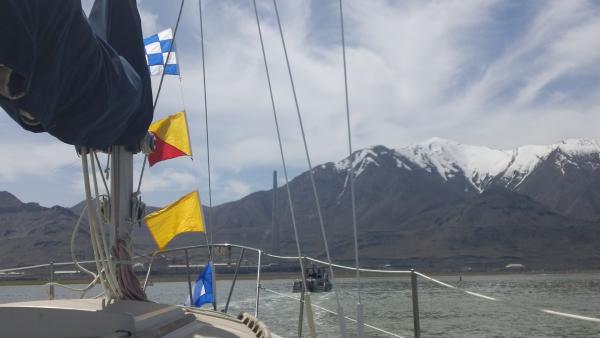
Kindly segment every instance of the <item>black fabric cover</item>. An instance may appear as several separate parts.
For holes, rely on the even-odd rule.
[[[47,132],[68,144],[104,149],[111,145],[134,145],[144,136],[152,119],[152,94],[148,69],[146,65],[140,19],[135,0],[96,0],[88,21],[78,0],[49,1],[45,0],[0,0],[0,63],[10,68],[21,77],[25,86],[25,96],[16,100],[10,100],[0,96],[0,104],[13,119],[26,129],[35,132]],[[20,111],[25,111],[41,123],[35,126],[23,123]]]

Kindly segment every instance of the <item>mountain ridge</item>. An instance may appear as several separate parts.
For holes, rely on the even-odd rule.
[[[316,166],[313,170],[332,256],[335,262],[353,264],[353,242],[348,169],[351,164],[356,174],[355,184],[358,230],[361,261],[366,267],[387,265],[444,271],[471,268],[477,270],[497,270],[510,263],[523,263],[530,269],[600,269],[600,253],[594,245],[600,237],[600,150],[595,140],[585,139],[569,140],[545,146],[523,146],[510,151],[468,145],[437,138],[417,145],[394,149],[380,145],[358,150],[345,159]],[[22,203],[12,194],[5,192],[0,194],[0,266],[41,263],[30,255],[58,260],[70,260],[67,240],[81,206],[44,208],[35,203]],[[296,254],[286,190],[284,186],[277,188],[277,209],[272,210],[273,190],[257,191],[242,198],[212,207],[209,228],[216,242],[230,242],[287,254]],[[303,254],[318,257],[325,255],[308,171],[291,179],[290,184]],[[134,228],[134,246],[137,253],[153,251],[155,246],[146,228]],[[203,235],[187,234],[175,239],[171,246],[204,243]],[[274,210],[279,227],[279,242],[274,244],[271,222]],[[78,245],[78,258],[88,255],[86,234],[82,233],[83,242]]]
[[[384,148],[383,154],[389,152],[397,154],[398,165],[410,168],[405,160],[431,172],[434,168],[442,178],[447,179],[461,173],[470,180],[473,186],[481,191],[485,188],[485,180],[488,176],[492,179],[497,178],[510,179],[507,184],[513,186],[517,185],[542,161],[554,151],[559,151],[568,156],[597,154],[600,159],[600,145],[592,138],[567,139],[560,142],[546,145],[526,145],[507,150],[494,149],[489,147],[464,144],[437,137],[425,141],[394,149],[379,145],[369,147],[353,152],[353,164],[357,177],[364,170],[364,166],[370,163],[376,163],[373,158],[374,150]],[[335,167],[341,170],[347,170],[349,158],[336,162],[329,162],[324,164],[334,163]],[[357,156],[360,167],[356,168]],[[515,178],[519,179],[518,183],[513,183]]]

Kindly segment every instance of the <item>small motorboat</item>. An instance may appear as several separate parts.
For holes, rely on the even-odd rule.
[[[312,293],[317,292],[328,292],[332,290],[332,283],[330,282],[328,273],[327,269],[320,267],[313,266],[305,269],[304,278],[306,278],[306,283],[308,291]],[[293,285],[293,292],[302,292],[302,280],[296,280]]]

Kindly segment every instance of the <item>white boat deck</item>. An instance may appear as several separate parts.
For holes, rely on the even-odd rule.
[[[105,299],[74,299],[70,300],[57,300],[35,301],[0,304],[0,335],[8,337],[135,337],[166,337],[170,338],[181,337],[257,337],[257,334],[239,320],[229,315],[212,311],[146,302],[130,301],[118,301],[107,305]],[[258,337],[273,337],[266,332]]]

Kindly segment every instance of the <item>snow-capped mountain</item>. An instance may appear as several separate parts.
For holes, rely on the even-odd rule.
[[[380,145],[360,150],[342,161],[325,163],[313,170],[330,246],[336,261],[353,264],[353,249],[351,207],[348,185],[348,169],[351,164],[356,172],[355,190],[361,263],[374,266],[391,263],[399,266],[446,270],[468,266],[479,270],[500,269],[509,263],[520,262],[531,268],[555,269],[600,268],[600,252],[596,249],[600,238],[600,148],[594,139],[568,140],[551,145],[524,146],[511,150],[498,150],[436,138],[418,144],[392,149]],[[275,211],[272,191],[257,191],[239,200],[216,206],[210,212],[215,241],[245,244],[284,254],[294,254],[295,249],[286,187],[278,187]],[[50,236],[72,225],[80,208],[45,208],[20,202],[12,195],[0,192],[0,258],[6,267],[33,250],[52,251],[52,257],[69,257],[67,251],[59,251],[63,243]],[[323,248],[309,173],[304,172],[289,182],[303,253],[313,256],[323,256]],[[152,250],[154,244],[144,228],[145,235],[139,236],[138,249]],[[272,217],[274,213],[280,227],[276,251],[272,234]],[[192,245],[197,237],[181,237],[180,245]],[[44,231],[38,230],[41,218]]]
[[[378,146],[366,148],[355,152],[352,156],[336,163],[323,165],[322,168],[333,167],[341,176],[347,176],[350,160],[352,162],[358,182],[366,172],[374,171],[389,178],[403,171],[419,171],[440,179],[442,184],[453,186],[456,193],[462,191],[467,194],[479,194],[491,188],[503,188],[526,195],[558,212],[571,216],[591,220],[600,218],[600,146],[594,139],[568,139],[557,143],[545,145],[526,145],[510,150],[500,150],[487,147],[462,144],[449,140],[438,138],[433,138],[424,142],[394,149]],[[341,197],[347,186],[347,180],[340,195]],[[395,164],[391,169],[390,162]]]
[[[424,142],[402,147],[397,149],[381,150],[381,145],[360,150],[353,155],[352,160],[356,177],[360,176],[369,165],[378,166],[382,156],[393,157],[398,167],[410,170],[417,167],[438,175],[445,180],[463,177],[479,192],[484,191],[492,182],[496,182],[512,189],[518,188],[533,171],[554,152],[562,154],[555,164],[558,168],[563,168],[567,164],[577,164],[571,159],[579,157],[591,156],[600,160],[600,145],[593,139],[569,139],[558,143],[546,145],[526,145],[510,150],[500,150],[487,147],[462,144],[450,140],[439,138],[433,138]],[[350,158],[335,163],[335,167],[340,171],[347,171]]]

